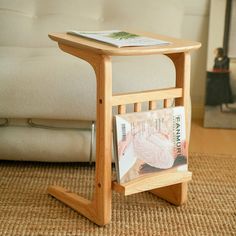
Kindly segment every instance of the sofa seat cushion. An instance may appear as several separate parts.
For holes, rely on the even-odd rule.
[[[57,47],[39,48],[5,47],[0,47],[0,72],[1,76],[0,80],[1,84],[0,89],[0,117],[17,118],[67,119],[74,120],[95,120],[96,112],[96,81],[95,74],[91,66],[87,63],[77,58],[62,52]],[[148,89],[161,88],[174,86],[175,72],[172,64],[168,58],[160,55],[156,56],[134,57],[113,57],[113,93],[132,91],[138,91]]]
[[[1,139],[0,146],[0,155],[1,159],[8,160],[41,161],[66,162],[84,161],[88,162],[90,154],[90,140],[91,134],[89,131],[67,130],[59,130],[35,128],[31,127],[15,126],[11,126],[7,127],[0,127],[0,135]],[[95,158],[93,155],[93,160]]]

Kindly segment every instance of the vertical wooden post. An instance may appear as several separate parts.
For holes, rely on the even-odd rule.
[[[97,111],[96,144],[96,171],[95,190],[93,203],[97,213],[97,221],[100,225],[104,225],[109,223],[111,219],[111,165],[112,153],[111,149],[112,145],[111,141],[112,139],[112,106],[111,102],[112,94],[112,71],[111,62],[109,56],[102,56],[99,65],[96,72],[97,80]]]
[[[126,106],[124,105],[119,105],[118,108],[118,114],[125,114],[126,112]]]
[[[50,186],[48,189],[48,193],[82,214],[95,223],[99,225],[104,225],[109,223],[111,219],[111,164],[112,154],[111,150],[112,130],[112,106],[111,102],[112,96],[112,68],[110,58],[109,56],[96,54],[85,50],[78,50],[70,46],[59,44],[60,49],[70,54],[78,57],[88,62],[93,68],[95,72],[97,81],[97,93],[96,106],[97,110],[96,119],[96,164],[95,185],[95,189],[92,201],[86,199],[59,186]]]
[[[142,108],[142,104],[137,102],[138,103],[134,103],[134,112],[141,112]]]
[[[176,87],[181,88],[183,88],[183,94],[181,98],[177,98],[175,102],[175,105],[180,106],[184,106],[185,110],[185,116],[186,132],[187,142],[189,143],[190,124],[189,123],[190,108],[190,76],[191,58],[189,52],[184,52],[186,53],[173,54],[175,55],[171,56],[172,54],[168,55],[173,62],[175,66],[176,70]]]
[[[188,145],[189,141],[189,129],[190,125],[188,122],[190,103],[190,92],[189,94],[190,88],[190,54],[187,52],[180,52],[182,53],[167,54],[167,56],[171,59],[174,64],[176,71],[176,87],[179,88],[183,88],[183,92],[182,97],[176,99],[175,104],[177,106],[184,106],[185,110],[185,117],[187,144],[185,145]],[[177,184],[151,190],[152,193],[176,205],[180,205],[186,202],[187,200],[187,182]]]
[[[149,101],[148,106],[149,110],[155,110],[156,108],[156,102],[154,101]]]
[[[168,107],[168,99],[164,99],[163,103],[163,107],[166,108]]]

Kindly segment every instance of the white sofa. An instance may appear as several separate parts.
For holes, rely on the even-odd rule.
[[[66,54],[59,50],[56,44],[49,39],[47,35],[51,32],[62,32],[71,29],[91,30],[118,29],[133,29],[147,31],[179,37],[182,22],[183,10],[179,0],[166,1],[162,0],[118,0],[71,0],[67,1],[59,0],[0,0],[0,139],[0,159],[15,160],[62,161],[88,161],[90,152],[90,141],[91,135],[90,131],[77,129],[83,127],[91,127],[91,121],[95,119],[95,76],[91,67],[83,61]],[[113,57],[113,92],[135,91],[156,88],[161,88],[174,86],[175,74],[174,67],[167,57],[158,55],[142,57]],[[133,83],[126,83],[132,79]]]

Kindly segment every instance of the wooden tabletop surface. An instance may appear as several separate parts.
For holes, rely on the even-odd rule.
[[[66,33],[52,33],[48,36],[53,40],[58,42],[58,43],[74,47],[80,49],[89,50],[99,54],[115,56],[141,55],[158,54],[168,54],[173,53],[184,52],[193,50],[197,49],[201,47],[201,43],[197,42],[180,39],[173,38],[168,36],[159,35],[151,33],[137,32],[132,32],[140,35],[170,42],[170,44],[166,45],[151,46],[139,47],[128,47],[118,48],[105,43],[100,42],[93,40],[77,36],[70,35]]]

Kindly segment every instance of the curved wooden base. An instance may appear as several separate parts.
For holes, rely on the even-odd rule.
[[[91,201],[84,198],[72,192],[71,192],[64,188],[59,186],[49,186],[47,190],[48,194],[49,194],[57,199],[70,207],[79,213],[80,213],[96,224],[100,226],[103,226],[109,223],[110,223],[110,219],[107,220],[101,219],[98,213],[99,209],[97,209],[95,201]]]
[[[50,186],[47,191],[49,194],[70,207],[90,220],[99,226],[103,226],[109,223],[111,219],[105,218],[101,218],[99,212],[103,211],[96,206],[96,201],[91,201],[84,198],[72,192],[71,192],[64,188],[59,186]],[[187,200],[187,182],[182,182],[184,183],[180,183],[168,186],[158,188],[148,191],[167,201],[173,204],[178,206],[184,204]],[[113,189],[117,190],[117,186]]]

